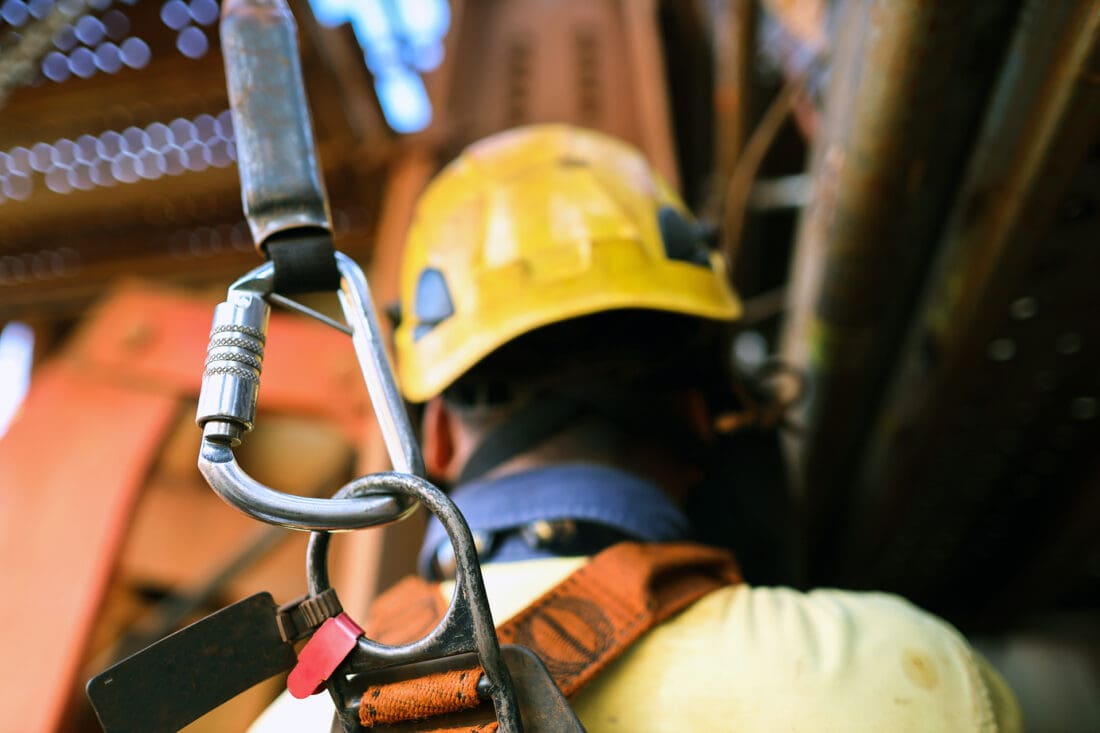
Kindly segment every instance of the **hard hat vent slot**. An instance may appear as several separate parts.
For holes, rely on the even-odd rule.
[[[658,222],[666,255],[671,259],[706,267],[710,267],[709,249],[702,229],[685,218],[681,213],[671,206],[662,206],[658,214]]]
[[[453,302],[443,273],[436,268],[426,268],[420,274],[415,292],[414,311],[417,325],[414,331],[414,339],[418,339],[430,331],[441,322],[454,314]]]

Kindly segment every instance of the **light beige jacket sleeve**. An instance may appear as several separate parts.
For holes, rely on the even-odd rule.
[[[1018,706],[1004,682],[951,626],[892,595],[824,590],[803,593],[789,589],[736,586],[713,593],[645,636],[570,702],[590,733],[754,732],[961,731],[1014,733],[1022,729]],[[484,575],[494,617],[500,624],[579,566],[582,559],[559,559],[486,566]],[[284,695],[250,728],[250,733],[327,732],[332,716],[329,702],[297,701]]]

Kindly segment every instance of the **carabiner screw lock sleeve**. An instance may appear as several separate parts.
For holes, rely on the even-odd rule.
[[[196,421],[203,429],[204,439],[232,446],[240,445],[242,435],[253,427],[270,310],[270,306],[259,293],[231,292],[226,301],[216,306],[199,399]]]

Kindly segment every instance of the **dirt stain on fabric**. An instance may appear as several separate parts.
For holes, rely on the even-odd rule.
[[[907,677],[917,686],[929,690],[935,688],[939,680],[933,663],[928,656],[918,651],[910,649],[905,651],[903,655],[903,666]]]

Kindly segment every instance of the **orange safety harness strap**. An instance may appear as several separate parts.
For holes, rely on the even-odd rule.
[[[0,557],[4,557],[4,582],[18,597],[0,607],[0,627],[8,632],[4,642],[5,657],[11,661],[0,670],[0,707],[19,730],[52,731],[60,727],[99,608],[107,592],[113,568],[144,479],[176,412],[177,402],[172,396],[97,379],[69,361],[56,361],[37,370],[28,399],[0,445]]]
[[[626,541],[601,552],[498,629],[499,641],[526,646],[541,658],[565,696],[571,696],[611,663],[645,632],[716,589],[742,581],[734,557],[722,550],[691,543],[643,544]],[[365,727],[387,725],[478,706],[476,685],[481,673],[477,668],[422,677],[416,680],[367,687],[360,704],[360,720]],[[364,628],[368,637],[387,644],[405,644],[422,637],[441,619],[446,609],[438,586],[410,576],[398,584],[375,602]],[[493,732],[497,727],[495,722],[446,730]]]

